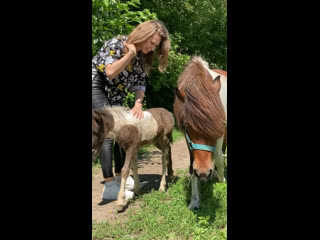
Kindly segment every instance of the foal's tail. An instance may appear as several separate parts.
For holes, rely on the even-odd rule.
[[[168,174],[169,178],[172,179],[174,178],[174,172],[172,166],[172,161],[171,150],[171,146],[169,147],[168,158],[168,164],[167,162],[168,166],[167,164]]]

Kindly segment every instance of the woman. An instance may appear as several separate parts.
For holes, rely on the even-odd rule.
[[[99,51],[92,61],[92,108],[101,108],[105,105],[116,106],[122,106],[127,94],[127,90],[135,93],[135,105],[131,110],[134,116],[139,119],[143,118],[142,103],[146,87],[146,79],[152,66],[154,56],[158,59],[160,72],[164,72],[168,64],[168,55],[170,48],[170,41],[169,34],[165,26],[161,21],[155,20],[150,20],[140,24],[127,36],[117,36],[106,42]],[[112,154],[113,140],[107,138],[102,147],[100,157],[100,161],[105,182],[104,189],[102,195],[102,199],[117,199],[120,188],[121,172],[125,159],[125,153],[116,142],[114,146],[115,170],[115,177],[113,176],[112,167]],[[126,185],[125,191],[126,199],[130,199],[134,197],[133,188],[133,180],[129,175]]]

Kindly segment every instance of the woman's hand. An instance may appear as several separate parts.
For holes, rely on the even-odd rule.
[[[120,72],[124,70],[125,69],[136,54],[136,48],[134,44],[127,44],[124,42],[125,47],[126,47],[129,49],[127,54],[119,60],[112,62],[114,63],[108,64],[107,64],[105,68],[105,72],[108,78],[111,79],[120,74]]]
[[[134,44],[130,44],[124,43],[124,45],[127,49],[128,47],[128,52],[131,52],[129,51],[133,52],[134,55],[136,55],[136,48]]]
[[[135,102],[135,106],[131,109],[131,111],[133,114],[133,116],[140,120],[143,118],[144,118],[144,116],[142,108],[142,104],[138,102]]]

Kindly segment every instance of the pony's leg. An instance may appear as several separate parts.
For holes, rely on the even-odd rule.
[[[165,191],[166,183],[166,178],[167,162],[167,158],[169,150],[167,147],[162,150],[162,177],[159,190],[161,191]]]
[[[198,186],[198,178],[194,175],[192,175],[191,184],[192,182],[192,190],[191,201],[188,207],[190,210],[194,209],[198,209],[200,205],[199,191]]]
[[[190,160],[189,169],[189,174],[192,175],[193,173],[193,169],[194,171],[193,166],[194,159],[192,151],[189,149],[189,146],[188,148]],[[186,142],[187,146],[188,146],[187,140]],[[212,160],[213,162],[213,159]]]
[[[222,137],[217,140],[216,151],[214,155],[215,161],[217,167],[219,178],[219,182],[226,182],[224,175],[224,166],[225,168],[224,160],[225,160],[223,156],[222,155],[222,149],[223,141],[223,137]]]
[[[137,155],[135,155],[134,159],[133,159],[131,164],[132,168],[133,175],[134,179],[134,188],[133,190],[136,195],[140,194],[139,193],[139,188],[140,182],[138,173],[137,162]]]
[[[224,165],[225,159],[223,156],[219,155],[218,157],[217,155],[215,159],[218,172],[219,176],[219,182],[226,182],[224,175],[224,171],[225,163]]]

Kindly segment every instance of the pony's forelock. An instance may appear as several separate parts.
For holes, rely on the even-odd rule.
[[[194,130],[201,135],[205,137],[210,137],[214,136],[218,138],[222,136],[224,132],[224,125],[223,121],[226,119],[222,103],[216,89],[214,89],[212,78],[205,67],[208,67],[208,63],[201,58],[195,55],[187,65],[185,69],[180,76],[178,80],[178,88],[186,93],[185,103],[180,106],[179,110],[176,114],[176,116],[179,127],[183,129],[185,124],[189,125]]]

